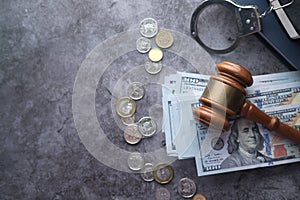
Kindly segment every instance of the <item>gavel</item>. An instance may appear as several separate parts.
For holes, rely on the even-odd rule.
[[[253,79],[251,73],[245,68],[235,63],[224,61],[216,65],[218,72],[218,76],[211,76],[209,81],[202,95],[199,100],[204,104],[193,111],[195,119],[206,125],[226,131],[230,129],[229,119],[233,119],[239,116],[261,124],[271,131],[273,131],[289,139],[298,144],[300,144],[300,131],[297,130],[281,122],[277,117],[268,115],[255,106],[255,105],[246,99],[246,92],[245,88],[251,86],[253,83]]]

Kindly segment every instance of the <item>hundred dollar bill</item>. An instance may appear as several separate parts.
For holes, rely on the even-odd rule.
[[[272,85],[279,84],[290,83],[296,81],[300,81],[300,71],[288,71],[290,72],[285,72],[269,74],[259,75],[253,76],[254,84],[252,87],[254,86],[254,87],[261,84],[265,85],[266,83],[267,85],[272,84]]]
[[[210,77],[209,75],[205,75],[193,73],[179,72],[177,74],[173,76],[173,81],[177,83],[175,84],[174,85],[174,92],[178,94],[193,94],[197,95],[202,94],[201,92],[201,88],[205,88],[207,84]],[[282,84],[291,83],[296,81],[300,81],[300,71],[293,71],[291,72],[286,72],[270,74],[261,75],[253,76],[254,83],[253,84],[249,89],[260,87],[271,86]]]
[[[287,83],[285,84],[273,85],[258,87],[254,87],[250,89],[247,89],[247,94],[246,98],[256,105],[259,108],[263,108],[267,107],[284,105],[295,104],[300,103],[300,81],[296,81],[298,82]]]
[[[300,162],[300,145],[295,144],[293,141],[281,137],[277,134],[268,130],[260,124],[256,124],[250,121],[239,119],[231,122],[231,130],[224,132],[217,137],[208,136],[213,132],[206,131],[199,122],[194,128],[198,135],[199,143],[199,154],[195,157],[198,175],[198,176],[202,176],[223,173],[242,170],[279,165],[289,163]],[[283,122],[299,130],[300,128],[300,104],[294,104],[267,108],[263,111],[272,116],[276,116]],[[254,145],[257,150],[250,153],[246,150],[247,144],[249,146]],[[242,136],[244,132],[248,132],[251,137]],[[239,140],[236,140],[238,135],[240,135]],[[207,141],[206,137],[210,137],[209,141]]]

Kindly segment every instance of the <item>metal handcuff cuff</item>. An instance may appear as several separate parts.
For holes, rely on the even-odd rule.
[[[206,50],[211,53],[222,54],[230,52],[236,48],[239,42],[239,38],[248,35],[256,33],[261,31],[261,23],[260,18],[261,18],[269,14],[273,10],[279,9],[273,6],[271,2],[269,7],[261,14],[258,11],[258,7],[254,5],[240,5],[231,0],[205,0],[198,6],[192,15],[190,27],[192,37]],[[236,20],[237,18],[237,23],[238,35],[235,41],[232,45],[227,48],[223,49],[214,49],[207,46],[200,38],[198,34],[198,29],[197,25],[199,16],[205,8],[214,4],[218,4],[224,6],[230,10],[235,12]],[[293,1],[287,4],[280,7],[281,8],[290,5]]]

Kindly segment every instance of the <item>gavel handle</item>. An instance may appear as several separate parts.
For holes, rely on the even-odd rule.
[[[247,100],[246,100],[240,112],[240,116],[244,117],[249,120],[254,121],[263,125],[269,129],[270,131],[274,131],[289,139],[298,144],[300,144],[300,131],[297,130],[281,122],[280,121],[277,117],[268,115],[259,109],[253,104]]]

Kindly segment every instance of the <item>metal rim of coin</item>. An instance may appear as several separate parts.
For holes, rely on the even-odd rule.
[[[142,36],[147,37],[145,38],[150,38],[154,37],[157,34],[158,30],[158,24],[156,20],[152,18],[147,18],[143,19],[140,23],[140,29],[139,29]]]
[[[143,98],[145,91],[143,85],[145,85],[139,82],[132,82],[129,86],[127,90],[128,95],[131,99],[135,100],[139,100]]]
[[[142,53],[146,53],[150,51],[151,47],[151,43],[150,39],[144,37],[140,37],[136,42],[136,48],[138,52]]]
[[[136,104],[133,99],[132,99],[128,97],[122,97],[117,101],[116,106],[116,111],[119,116],[123,118],[128,118],[133,116],[136,110]],[[128,106],[131,105],[131,107]],[[126,104],[128,105],[125,105]],[[125,106],[127,107],[124,107]]]
[[[206,197],[204,195],[200,194],[196,194],[193,198],[193,200],[206,200]]]
[[[170,182],[173,178],[174,174],[173,168],[169,165],[165,163],[160,163],[156,165],[155,165],[153,173],[154,177],[154,180],[159,183],[162,184],[166,184]],[[161,170],[162,169],[168,170],[168,174],[169,173],[166,177],[162,177],[159,171]]]
[[[151,48],[151,49],[148,54],[149,59],[154,62],[158,62],[162,60],[163,56],[163,53],[161,49],[159,48]]]
[[[145,163],[144,167],[141,170],[141,176],[144,181],[149,182],[154,180],[154,176],[153,173],[154,169],[154,165],[151,163]]]
[[[172,46],[174,42],[174,38],[172,33],[170,32],[172,31],[164,30],[160,30],[157,34],[155,38],[155,41],[158,47],[165,49],[170,47]]]
[[[136,144],[140,142],[142,140],[143,136],[138,129],[138,126],[135,124],[131,124],[127,125],[127,126],[124,131],[124,137],[125,141],[129,144]]]
[[[182,196],[184,198],[190,198],[194,196],[196,192],[197,188],[196,189],[196,185],[194,181],[188,178],[184,178],[180,179],[180,180],[178,184],[177,190],[180,196]]]
[[[138,123],[138,128],[141,134],[145,137],[149,137],[153,136],[156,132],[157,127],[156,123],[151,117],[147,116],[146,117],[142,117],[138,122],[137,125]]]
[[[158,188],[156,191],[156,196],[155,194],[156,200],[170,200],[171,196],[171,195],[168,189],[166,188],[160,187],[162,188]]]
[[[161,71],[163,66],[161,62],[155,62],[147,61],[145,64],[145,69],[148,73],[153,75],[157,74]]]
[[[141,153],[137,152],[131,152],[129,156],[127,161],[129,169],[131,169],[133,171],[137,171],[141,170],[144,165],[144,159]]]

